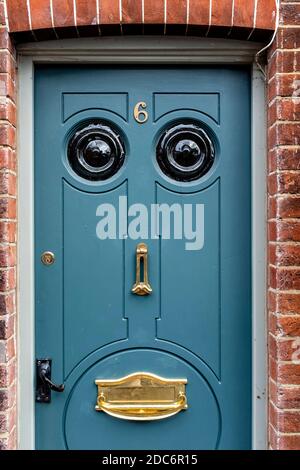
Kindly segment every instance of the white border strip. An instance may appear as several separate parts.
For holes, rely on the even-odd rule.
[[[266,299],[267,280],[266,269],[267,229],[267,217],[266,200],[267,190],[266,186],[267,170],[266,162],[267,158],[266,131],[266,115],[265,106],[266,100],[264,79],[255,63],[252,70],[252,189],[252,345],[252,385],[253,389],[252,402],[253,423],[252,434],[253,450],[265,450],[267,446],[267,403],[268,399],[267,386],[267,322]]]
[[[35,347],[34,298],[34,224],[33,220],[34,214],[34,185],[33,132],[34,126],[33,119],[33,97],[34,93],[33,86],[33,62],[28,56],[20,59],[18,125],[19,171],[18,186],[18,228],[19,232],[18,237],[19,294],[18,299],[19,310],[18,315],[18,379],[19,383],[18,392],[18,434],[19,450],[34,449],[35,445],[35,420],[34,369]]]

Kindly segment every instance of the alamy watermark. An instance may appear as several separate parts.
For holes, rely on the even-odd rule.
[[[96,226],[96,235],[100,240],[111,239],[122,239],[129,238],[133,240],[138,240],[157,239],[160,237],[165,240],[185,240],[185,249],[189,251],[201,250],[204,245],[204,229],[205,211],[204,204],[183,204],[175,203],[171,205],[166,203],[158,204],[151,204],[150,207],[140,203],[136,203],[128,206],[128,200],[126,196],[120,196],[117,207],[109,203],[104,203],[99,205],[96,210],[96,216],[100,218]]]

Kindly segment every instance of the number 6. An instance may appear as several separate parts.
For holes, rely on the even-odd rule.
[[[136,121],[140,124],[141,124],[145,123],[148,119],[148,112],[146,111],[147,105],[145,102],[142,101],[137,103],[134,109],[134,117]]]

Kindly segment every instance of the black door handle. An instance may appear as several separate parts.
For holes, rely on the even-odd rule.
[[[56,384],[52,382],[51,377],[51,373],[52,359],[38,359],[36,362],[36,401],[43,403],[51,403],[51,390],[59,393],[63,392],[65,388],[64,384]]]

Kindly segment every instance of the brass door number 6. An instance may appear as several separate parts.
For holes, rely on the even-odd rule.
[[[134,117],[136,121],[140,124],[146,123],[148,119],[148,112],[146,111],[147,105],[145,102],[142,101],[137,103],[134,109]]]

